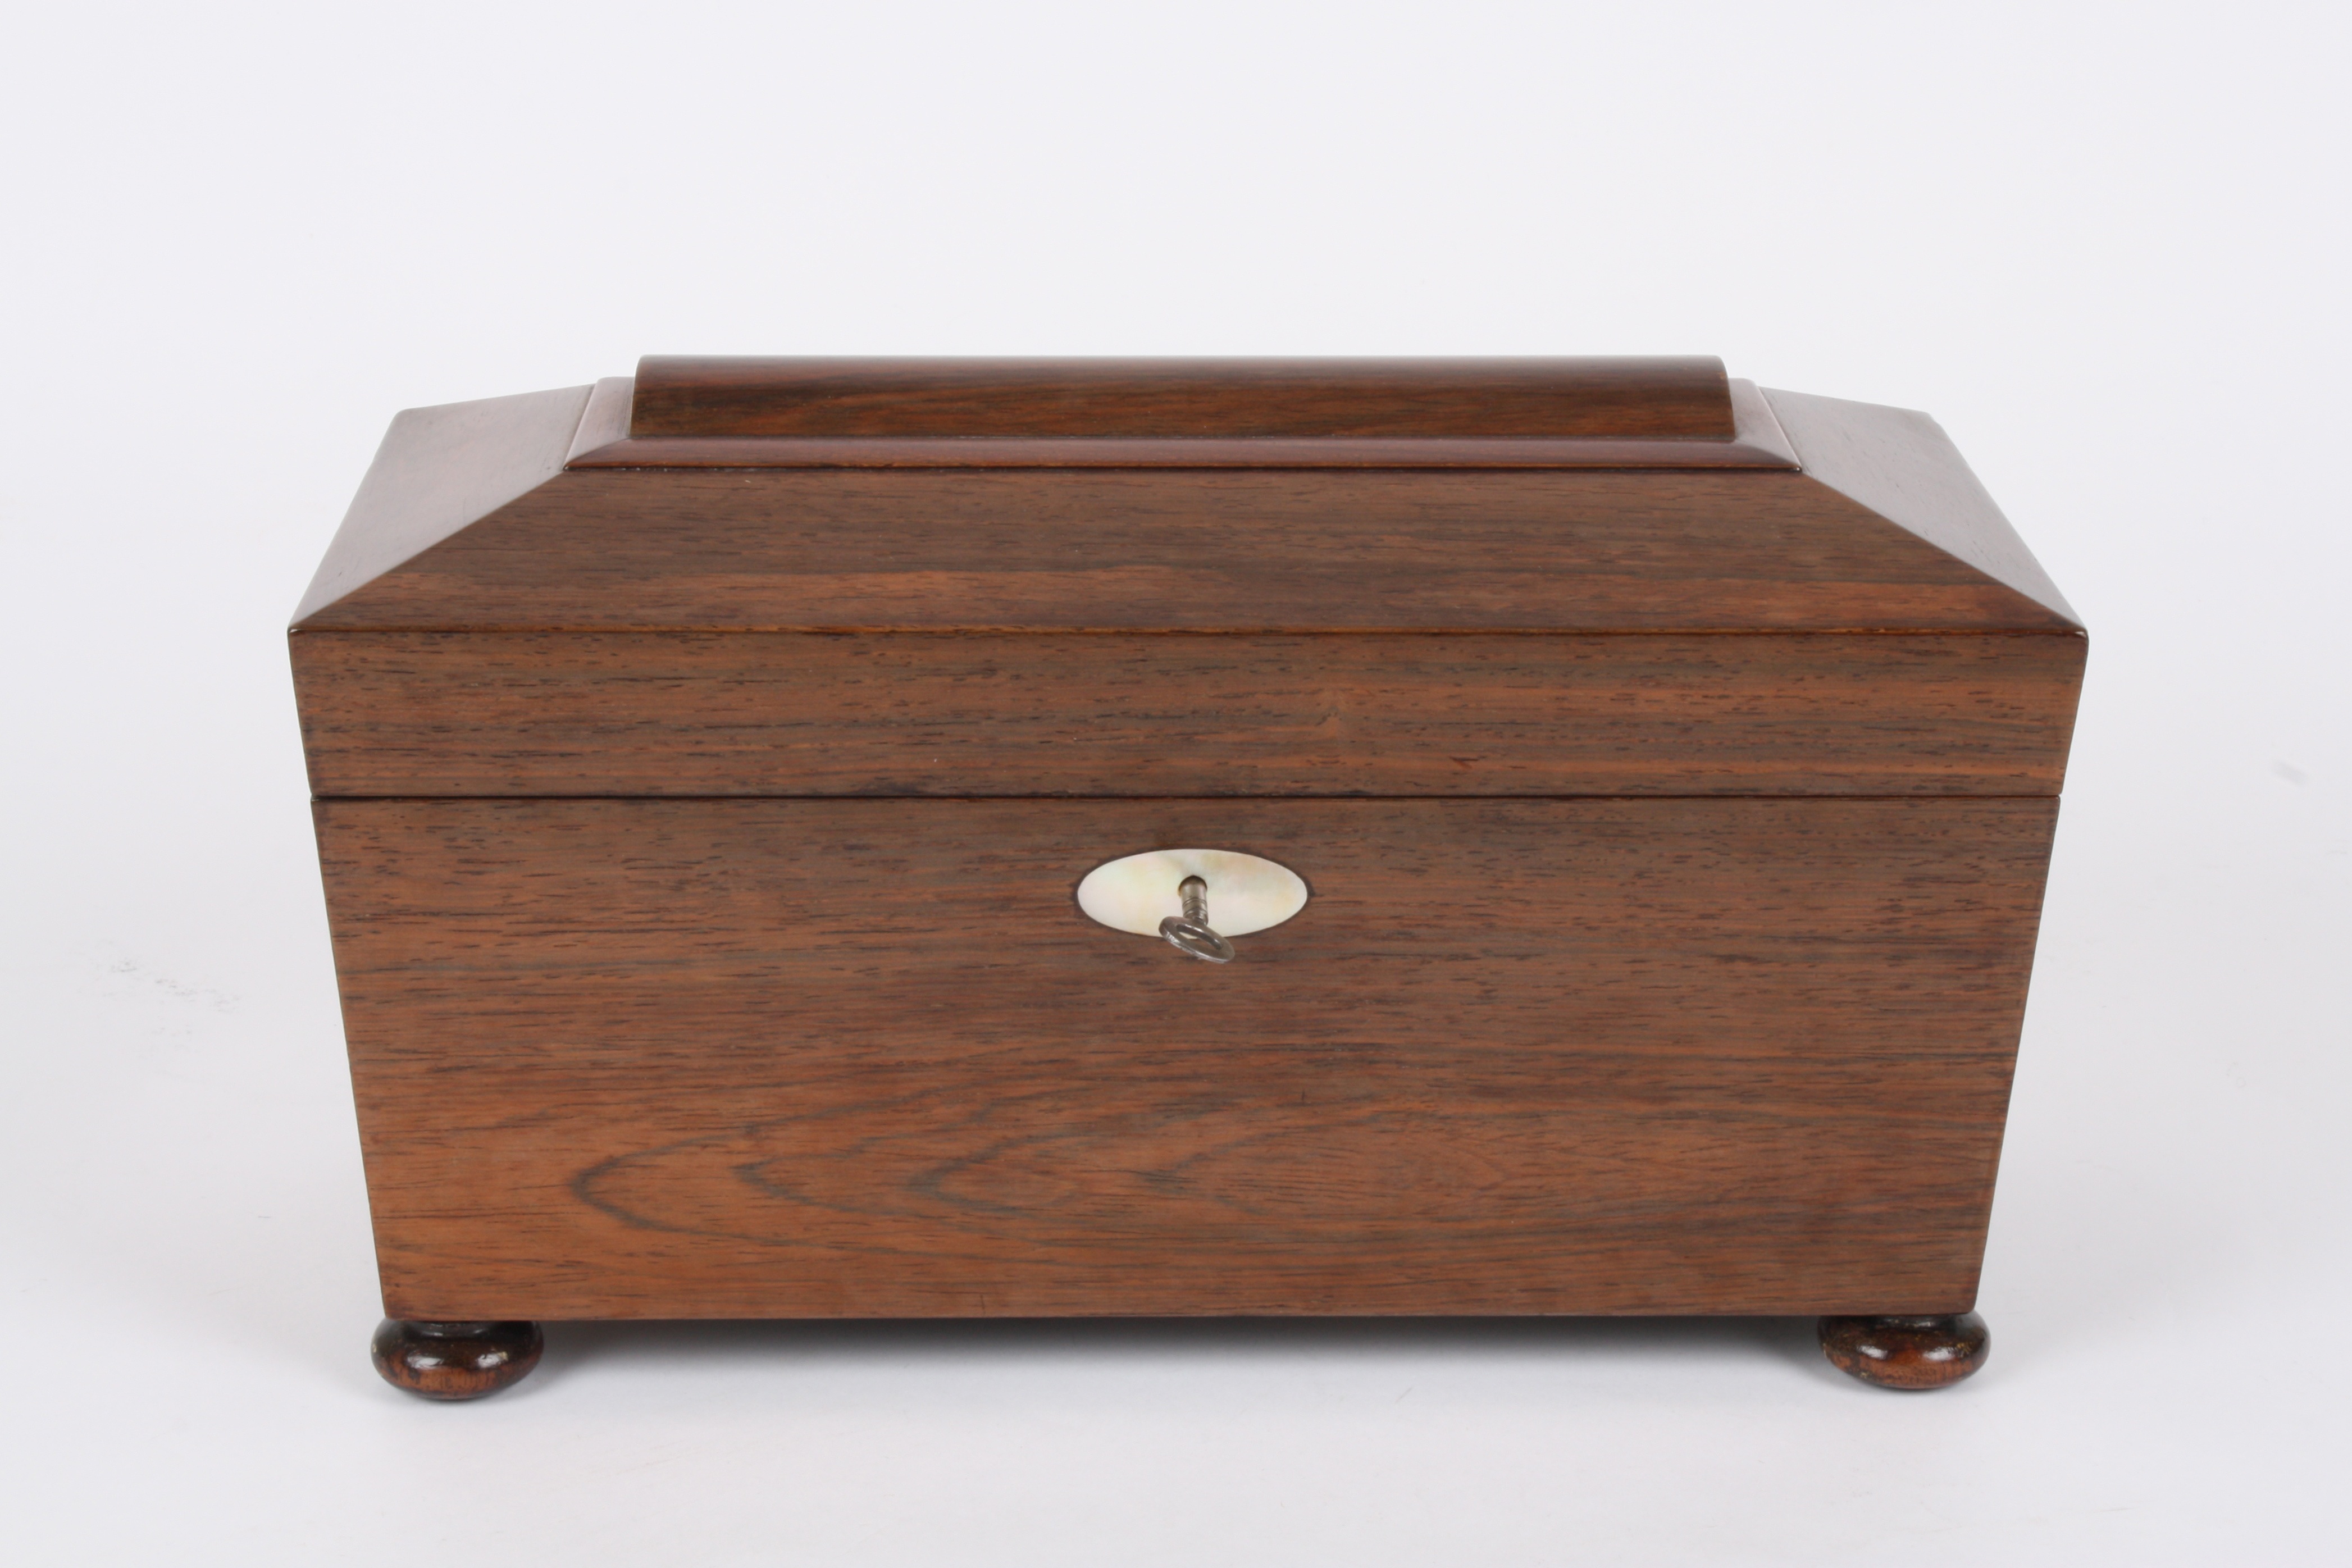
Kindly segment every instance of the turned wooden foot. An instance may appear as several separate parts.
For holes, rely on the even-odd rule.
[[[520,1380],[537,1364],[543,1346],[540,1326],[530,1321],[476,1322],[427,1322],[385,1319],[372,1339],[371,1352],[376,1369],[386,1381],[408,1392],[436,1400],[465,1400],[488,1395]]]
[[[1933,1316],[1824,1316],[1816,1327],[1821,1346],[1832,1364],[1858,1379],[1883,1387],[1915,1391],[1942,1388],[1968,1377],[1982,1365],[1989,1352],[1990,1335],[1982,1318],[1974,1312]]]

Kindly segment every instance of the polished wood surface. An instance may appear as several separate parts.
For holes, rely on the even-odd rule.
[[[407,1318],[1289,1312],[1833,1312],[1963,1310],[1972,1303],[2056,802],[2048,800],[1254,801],[322,801],[316,807],[388,1310]],[[1292,866],[1314,889],[1306,911],[1212,967],[1087,921],[1071,903],[1076,879],[1104,858],[1181,844],[1241,848]]]
[[[572,438],[591,398],[591,388],[577,387],[404,411],[396,416],[294,616],[297,623],[555,477],[562,468]]]
[[[646,356],[636,368],[631,437],[1283,438],[1602,437],[1728,440],[1734,432],[1725,366],[1716,357],[1417,359],[899,359]]]
[[[380,1375],[397,1388],[432,1400],[457,1401],[483,1397],[519,1382],[535,1367],[544,1349],[541,1330],[530,1321],[413,1321],[387,1318],[379,1325],[371,1341],[371,1357]]]
[[[2071,623],[2080,624],[2074,611],[1937,423],[1924,413],[1779,391],[1767,394],[1777,418],[1801,457],[1809,479],[1897,523],[1942,551],[2018,591]]]
[[[1922,1392],[1949,1386],[1979,1371],[1990,1352],[1990,1333],[1981,1316],[1969,1312],[1919,1316],[1824,1316],[1817,1325],[1817,1337],[1831,1363],[1855,1378],[1880,1387]]]
[[[973,635],[861,637],[752,633],[301,633],[293,639],[295,679],[316,795],[1415,795],[2056,794],[2063,778],[2084,647],[2079,635],[1606,637]]]
[[[387,1307],[386,1374],[446,1380],[465,1331],[506,1342],[535,1318],[1139,1313],[1811,1312],[1859,1374],[1943,1375],[1982,1358],[1971,1307],[2084,644],[2075,616],[1933,421],[1908,412],[1757,390],[1708,362],[1609,365],[647,362],[637,379],[402,416],[298,616],[292,644]],[[1086,921],[1072,889],[1101,860],[1183,845],[1242,848],[1297,868],[1315,897],[1220,968]]]
[[[1728,382],[1733,432],[1727,438],[1674,436],[631,436],[626,429],[634,383],[624,378],[600,382],[566,459],[572,468],[1076,468],[1534,469],[1796,468],[1797,457],[1769,403],[1751,382]]]
[[[1806,475],[1780,472],[1442,472],[1108,470],[572,470],[307,616],[302,629],[1380,631],[2078,630],[2072,620]]]

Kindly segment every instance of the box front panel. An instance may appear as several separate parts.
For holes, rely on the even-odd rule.
[[[388,1310],[420,1319],[1123,1313],[1769,1312],[1953,1310],[1973,1299],[2056,803],[2012,800],[324,801],[317,809]],[[1078,879],[1106,858],[1179,845],[1249,850],[1299,871],[1313,900],[1220,968],[1088,922],[1072,901]]]

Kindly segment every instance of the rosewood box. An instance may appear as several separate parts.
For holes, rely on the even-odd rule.
[[[1931,419],[1901,410],[1754,388],[1710,360],[940,361],[652,358],[630,379],[400,414],[293,622],[291,647],[385,1304],[375,1356],[394,1382],[441,1397],[488,1392],[529,1370],[543,1319],[1143,1314],[1817,1314],[1832,1360],[1881,1384],[1928,1387],[1972,1371],[1987,1343],[1972,1309],[2086,639],[2071,610]]]

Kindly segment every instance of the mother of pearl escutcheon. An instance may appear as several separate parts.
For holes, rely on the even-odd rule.
[[[1080,881],[1076,895],[1080,910],[1089,918],[1114,930],[1149,936],[1160,934],[1161,921],[1185,914],[1180,888],[1187,878],[1198,877],[1207,883],[1209,905],[1214,928],[1227,937],[1244,936],[1279,925],[1302,910],[1311,893],[1300,876],[1278,863],[1241,852],[1207,848],[1171,848],[1128,856],[1096,867]]]

